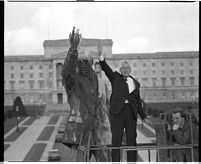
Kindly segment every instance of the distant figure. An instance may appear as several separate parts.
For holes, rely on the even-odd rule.
[[[17,96],[14,101],[13,106],[13,110],[16,116],[17,116],[18,113],[18,117],[19,116],[27,116],[27,113],[22,101],[20,96]],[[19,109],[19,110],[17,114],[16,108],[18,105]]]
[[[183,145],[187,144],[191,144],[191,133],[190,124],[189,120],[185,119],[186,115],[184,112],[185,111],[181,108],[178,107],[174,109],[172,115],[172,119],[173,123],[169,125],[168,126],[168,131],[172,136],[173,145],[174,144],[179,144]],[[177,163],[178,162],[192,162],[191,151],[190,149],[177,149],[173,150],[173,155]],[[196,126],[193,122],[192,124],[193,143],[194,144],[198,144],[198,126]],[[197,162],[198,162],[198,148],[194,148],[194,161]]]
[[[100,144],[103,145],[107,145],[111,144],[111,140],[112,136],[110,128],[109,117],[109,107],[107,103],[109,102],[108,97],[108,91],[107,82],[102,76],[102,70],[101,66],[99,62],[96,62],[95,65],[95,71],[97,75],[98,79],[98,89],[100,104],[102,110],[99,110],[103,113],[106,113],[101,115],[105,116],[104,120],[105,125],[104,128],[100,128],[97,130],[97,134],[101,137],[103,138],[100,140]]]

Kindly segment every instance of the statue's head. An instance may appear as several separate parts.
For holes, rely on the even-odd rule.
[[[92,66],[93,62],[92,64],[93,61],[89,59],[85,58],[82,58],[78,60],[78,69],[79,73],[83,76],[89,76],[91,69],[92,71]]]

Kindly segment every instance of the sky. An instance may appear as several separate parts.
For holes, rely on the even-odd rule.
[[[4,56],[13,55],[44,55],[43,44],[44,40],[64,39],[68,39],[69,34],[74,26],[80,30],[83,38],[113,39],[113,53],[142,53],[172,51],[199,51],[199,6],[198,2],[193,3],[149,2],[84,2],[80,3],[74,2],[11,2],[5,1],[4,45],[5,49]]]

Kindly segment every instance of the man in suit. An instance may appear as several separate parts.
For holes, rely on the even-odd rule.
[[[106,62],[102,53],[102,47],[99,43],[98,50],[99,60],[102,68],[112,85],[112,93],[110,99],[110,107],[109,111],[110,115],[110,120],[112,136],[112,146],[117,147],[121,146],[122,142],[124,127],[126,131],[126,140],[128,146],[136,146],[136,139],[137,135],[136,131],[137,119],[137,112],[141,117],[141,118],[150,124],[150,117],[142,111],[142,105],[140,101],[140,83],[131,76],[130,77],[131,68],[128,62],[126,61],[123,62],[120,69],[120,73],[116,71],[114,73]],[[127,162],[136,162],[137,158],[137,151],[128,151],[127,156]],[[112,152],[112,162],[120,162],[120,150],[115,148]]]
[[[168,131],[171,135],[173,140],[173,144],[175,145],[179,144],[180,145],[191,144],[193,140],[193,144],[198,144],[198,136],[199,131],[198,126],[197,126],[192,122],[190,126],[190,122],[186,117],[186,113],[185,113],[183,108],[177,107],[173,109],[172,115],[173,125],[168,125]],[[173,150],[172,151],[174,159],[175,157],[176,162],[192,162],[191,150],[189,149],[175,149]],[[193,150],[194,162],[198,162],[198,148],[196,147],[195,146]],[[192,135],[191,132],[191,127],[192,129]],[[192,137],[192,141],[191,139]]]

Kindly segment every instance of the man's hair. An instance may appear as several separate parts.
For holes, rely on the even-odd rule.
[[[127,61],[123,61],[120,68],[122,68],[123,64],[128,64],[131,69],[130,63]]]
[[[184,111],[184,108],[180,107],[174,107],[172,111],[172,114],[180,113],[181,117],[185,117],[186,115]]]

